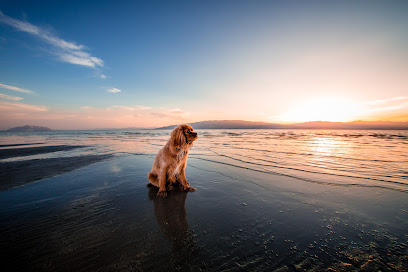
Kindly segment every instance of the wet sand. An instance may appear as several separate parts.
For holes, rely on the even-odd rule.
[[[20,156],[27,156],[39,154],[49,153],[61,151],[66,151],[74,149],[86,147],[87,146],[79,146],[65,145],[51,146],[47,145],[43,146],[27,147],[20,147],[24,145],[30,145],[28,144],[16,144],[14,145],[4,145],[1,147],[19,147],[17,148],[4,148],[0,150],[0,159],[15,157]]]
[[[67,145],[51,146],[47,145],[31,147],[21,147],[31,145],[29,144],[15,144],[13,145],[3,145],[0,147],[8,147],[6,148],[0,149],[0,159],[11,158],[13,159],[10,161],[0,161],[0,191],[12,188],[42,179],[59,175],[112,157],[110,154],[100,155],[87,155],[64,157],[51,158],[33,159],[19,160],[13,161],[14,158],[31,156],[41,154],[48,154],[61,151],[67,151],[75,149],[83,148],[86,146],[77,146]],[[34,146],[38,144],[30,144]]]
[[[176,191],[170,192],[167,198],[156,197],[157,188],[148,188],[146,175],[153,161],[153,156],[131,155],[113,158],[86,166],[64,174],[0,192],[0,230],[1,258],[15,271],[370,271],[408,271],[408,234],[407,193],[379,188],[333,186],[311,183],[284,176],[272,175],[215,163],[191,155],[187,169],[188,182],[199,190],[192,193]]]
[[[50,177],[56,176],[91,164],[97,162],[110,158],[110,155],[86,155],[82,156],[78,156],[63,158],[58,158],[38,159],[9,162],[0,162],[0,190],[8,189],[39,180]]]

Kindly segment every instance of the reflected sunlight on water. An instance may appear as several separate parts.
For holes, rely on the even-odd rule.
[[[406,190],[408,185],[408,131],[307,130],[198,130],[199,136],[190,154],[196,158],[274,174],[285,175],[311,181],[338,184],[360,184],[366,186],[376,186]],[[0,140],[0,151],[6,149],[54,145],[80,145],[84,147],[71,150],[4,159],[0,161],[65,157],[95,154],[134,155],[146,154],[153,157],[169,138],[170,130],[116,130],[114,131],[60,131],[17,133],[2,132]],[[16,144],[27,144],[29,145],[11,146]]]

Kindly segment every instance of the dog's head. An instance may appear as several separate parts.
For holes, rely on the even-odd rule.
[[[172,131],[170,140],[175,147],[180,147],[186,144],[191,145],[197,138],[198,137],[196,132],[193,132],[193,128],[189,125],[185,124],[177,126],[173,131]]]

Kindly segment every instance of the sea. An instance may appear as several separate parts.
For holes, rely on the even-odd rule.
[[[263,130],[253,129],[237,130],[231,129],[225,130],[213,129],[211,130],[197,130],[199,138],[195,142],[190,152],[190,156],[202,161],[206,161],[269,174],[286,176],[309,182],[337,186],[349,186],[376,187],[400,191],[408,192],[408,130],[287,130],[273,129]],[[107,154],[115,156],[147,155],[153,157],[169,138],[171,130],[82,130],[70,131],[19,132],[0,132],[0,149],[21,148],[26,145],[30,147],[41,146],[81,146],[81,148],[70,149],[49,153],[19,156],[10,158],[0,159],[0,162],[19,161],[38,159],[68,157],[86,155],[102,155]]]

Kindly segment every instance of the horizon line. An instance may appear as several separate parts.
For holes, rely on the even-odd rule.
[[[323,121],[319,120],[294,123],[276,123],[261,121],[251,121],[235,119],[234,120],[221,119],[217,120],[210,120],[191,122],[184,122],[179,124],[193,124],[208,122],[235,122],[256,123],[260,123],[266,126],[269,125],[290,126],[303,125],[315,123],[328,124],[336,124],[340,125],[351,124],[358,126],[359,125],[354,123],[369,123],[366,125],[383,125],[383,123],[388,123],[389,125],[402,123],[407,125],[407,127],[395,127],[391,128],[387,127],[383,129],[391,129],[404,130],[408,129],[408,121],[397,121],[379,120],[373,121],[359,120],[355,120],[347,122],[341,122]],[[180,125],[178,124],[171,124],[171,125],[158,126],[150,127],[116,127],[84,128],[78,128],[56,129],[48,128],[53,131],[59,131],[82,130],[121,130],[132,129],[151,130],[169,127]],[[36,125],[22,125],[8,128],[0,130],[1,131],[6,131],[13,128],[18,128],[28,126],[38,127],[42,127],[49,128],[44,126]],[[363,129],[365,130],[370,128],[340,128],[330,127],[329,129]],[[291,127],[290,129],[317,129],[312,127],[311,128],[303,127]],[[284,128],[264,128],[267,129],[286,129]],[[257,129],[249,127],[247,128],[239,128],[242,129]],[[222,129],[235,129],[233,128],[219,128]],[[324,129],[324,127],[319,127],[319,129]],[[380,130],[380,128],[376,128]]]

